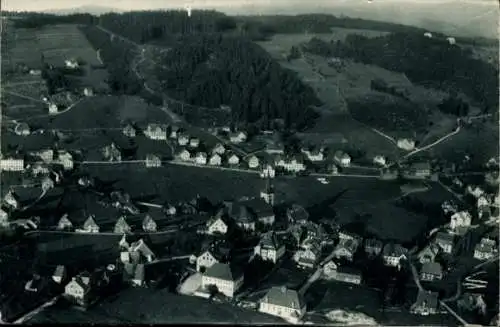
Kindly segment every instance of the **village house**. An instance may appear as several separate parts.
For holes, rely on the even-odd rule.
[[[382,253],[384,264],[391,267],[400,267],[401,263],[401,260],[406,260],[408,256],[408,250],[402,246],[398,244],[393,243],[389,243],[384,246]]]
[[[94,289],[95,281],[92,277],[88,272],[84,272],[72,278],[70,282],[65,286],[65,290],[63,296],[67,300],[73,303],[83,306],[87,306],[95,298],[92,294]]]
[[[68,171],[73,169],[74,168],[74,164],[73,157],[68,151],[64,150],[58,150],[57,153],[56,162],[62,165],[64,169],[64,170]]]
[[[145,166],[148,168],[155,168],[160,167],[162,166],[162,162],[160,157],[156,155],[152,154],[147,154],[145,160]]]
[[[173,125],[169,128],[170,133],[169,134],[169,138],[176,139],[177,139],[179,133],[182,132],[182,129],[177,126]]]
[[[102,154],[105,160],[109,161],[110,162],[121,162],[122,158],[120,149],[112,142],[109,146],[105,146],[102,150]]]
[[[351,157],[346,153],[342,151],[339,150],[335,152],[334,156],[334,160],[339,166],[344,167],[349,167],[351,162]]]
[[[191,153],[186,149],[180,149],[177,153],[176,157],[183,161],[191,161]]]
[[[24,159],[22,158],[2,158],[0,161],[0,171],[24,171]]]
[[[277,234],[273,231],[269,231],[262,236],[261,239],[254,249],[254,254],[259,257],[263,260],[267,261],[271,261],[275,264],[285,253],[285,246],[283,242],[279,238]]]
[[[498,257],[498,246],[495,240],[488,238],[484,238],[475,246],[474,251],[474,258],[478,259],[479,260],[489,260],[495,257]]]
[[[454,213],[451,217],[450,224],[450,229],[454,232],[458,232],[460,228],[461,229],[466,229],[471,226],[472,217],[470,213],[466,211],[459,211],[461,212]]]
[[[280,317],[291,322],[298,322],[303,317],[306,312],[306,303],[298,291],[289,289],[285,286],[278,287],[274,285],[259,302],[259,310],[260,312]]]
[[[310,241],[302,244],[298,251],[294,254],[293,259],[299,267],[310,268],[314,268],[318,262],[320,258],[321,254],[321,245],[314,241]]]
[[[316,162],[323,161],[324,159],[324,150],[321,148],[313,148],[311,149],[301,149],[301,152],[306,155],[307,158],[312,162]]]
[[[288,220],[289,225],[293,225],[297,224],[302,225],[306,223],[309,219],[309,214],[305,208],[301,206],[293,203],[291,207],[287,209],[286,215]]]
[[[158,232],[161,228],[162,227],[159,223],[163,222],[164,223],[168,222],[166,218],[162,219],[156,219],[156,220],[149,214],[145,214],[143,219],[142,220],[142,230],[145,232],[151,232],[149,233]]]
[[[209,160],[209,165],[216,166],[220,166],[222,163],[222,159],[221,155],[220,155],[216,153],[212,155]]]
[[[241,201],[241,204],[249,209],[249,210],[259,222],[265,225],[272,225],[275,220],[275,216],[273,208],[268,202],[261,198],[252,198],[245,201]]]
[[[207,227],[207,234],[212,235],[224,235],[228,232],[230,225],[229,220],[225,215],[223,210],[219,210],[216,215],[212,217],[208,220],[206,225]]]
[[[401,139],[398,139],[397,142],[397,147],[404,150],[409,151],[414,150],[415,148],[415,141],[411,139],[405,138]]]
[[[455,236],[452,234],[447,233],[443,232],[440,232],[436,233],[435,241],[434,242],[440,247],[443,252],[448,254],[452,253],[454,245],[455,240]]]
[[[52,279],[55,283],[60,284],[64,284],[67,280],[68,276],[66,267],[63,265],[58,265],[55,270],[52,276]]]
[[[374,257],[378,256],[381,252],[383,247],[383,243],[380,240],[376,239],[366,239],[364,242],[364,246],[365,252],[368,256],[369,257]]]
[[[406,177],[411,178],[418,178],[420,179],[429,177],[431,174],[431,166],[429,162],[417,162],[411,164],[406,174]]]
[[[456,43],[456,39],[453,37],[447,37],[446,39],[449,44],[451,45],[455,45]]]
[[[296,173],[303,171],[305,171],[306,168],[304,163],[301,157],[289,157],[277,156],[274,163],[276,167],[281,167],[285,170],[289,172],[293,172]]]
[[[199,152],[198,154],[197,152],[195,159],[195,163],[199,165],[206,165],[207,163],[207,154],[203,152]]]
[[[424,290],[419,290],[415,303],[411,306],[410,311],[411,313],[421,315],[425,315],[436,314],[438,310],[438,293]]]
[[[116,223],[114,227],[114,233],[118,233],[121,234],[134,232],[138,230],[142,229],[142,221],[141,217],[129,217],[121,216],[116,222]]]
[[[23,122],[17,124],[14,129],[15,134],[21,136],[27,136],[31,134],[31,130],[28,124]]]
[[[120,255],[120,259],[122,263],[127,264],[141,264],[153,262],[157,258],[153,251],[149,248],[142,238],[134,242],[128,242],[126,235],[124,235],[121,240],[119,244],[122,249]]]
[[[84,96],[89,97],[93,96],[94,94],[93,90],[89,87],[85,87],[83,91]]]
[[[443,276],[443,270],[441,265],[437,262],[427,262],[422,265],[420,272],[420,279],[423,281],[430,281],[441,280]]]
[[[337,272],[339,265],[332,259],[333,260],[329,260],[323,267],[323,274],[326,279],[334,278]]]
[[[9,190],[7,194],[4,197],[3,202],[9,207],[14,209],[18,209],[20,207],[20,203],[19,198],[16,193],[12,190]]]
[[[123,135],[124,135],[130,138],[134,138],[137,136],[138,132],[136,127],[132,124],[131,123],[127,123],[123,128],[122,131]]]
[[[238,132],[232,133],[231,133],[229,137],[231,143],[233,143],[238,144],[246,141],[247,139],[247,135],[245,132],[241,131]]]
[[[226,150],[223,144],[221,143],[217,143],[212,150],[212,154],[224,155],[222,154],[224,154]]]
[[[348,238],[346,239],[340,239],[339,243],[337,245],[334,250],[334,257],[338,259],[342,259],[350,261],[353,261],[354,256],[356,253],[360,244],[360,239],[356,238]]]
[[[417,255],[418,261],[422,264],[433,262],[435,261],[437,256],[440,252],[441,251],[440,246],[434,243],[430,243],[421,250]]]
[[[382,166],[386,166],[386,158],[384,156],[380,155],[376,155],[373,159],[373,163],[376,165]]]
[[[178,135],[177,139],[179,147],[180,146],[187,146],[189,142],[189,136],[184,134],[179,134],[178,132],[177,136]]]
[[[79,67],[78,61],[74,59],[67,59],[66,61],[65,59],[65,64],[66,68],[75,69]]]
[[[127,282],[133,287],[142,287],[146,285],[146,265],[142,263],[135,264],[125,263],[123,267],[123,281]]]
[[[58,113],[59,112],[59,108],[57,104],[53,102],[50,102],[48,105],[48,111],[49,115],[54,115]]]
[[[338,266],[334,269],[336,270],[331,269],[332,273],[331,274],[331,278],[341,282],[349,283],[358,285],[362,283],[362,272],[357,269],[351,267],[343,266]]]
[[[219,292],[228,297],[232,298],[234,295],[243,284],[243,274],[234,266],[227,263],[216,263],[208,268],[205,273],[202,277],[202,288],[209,289],[211,286],[215,286]]]
[[[234,154],[229,155],[227,161],[228,165],[233,166],[238,165],[240,161],[240,159],[237,155],[233,153]]]
[[[200,140],[198,138],[192,137],[189,141],[189,146],[192,148],[197,148],[200,144]]]
[[[69,218],[68,214],[64,214],[59,220],[57,224],[56,229],[62,231],[69,231],[73,230],[73,225]]]
[[[84,221],[84,222],[81,228],[76,229],[76,232],[89,233],[98,233],[100,232],[100,228],[98,224],[97,224],[95,220],[95,216],[91,215]]]
[[[150,123],[149,125],[148,123],[146,130],[144,131],[144,135],[148,138],[152,140],[167,140],[167,126],[162,124],[160,124]]]
[[[322,226],[311,221],[309,221],[302,225],[300,226],[303,232],[302,237],[304,241],[312,241],[319,242],[322,246],[328,244],[329,242],[329,238],[327,234]]]
[[[260,177],[265,178],[274,178],[276,173],[274,168],[272,165],[268,164],[264,165],[260,174]]]
[[[248,207],[239,203],[226,203],[228,215],[236,222],[237,226],[244,230],[249,231],[256,231],[256,216],[250,211]]]
[[[251,155],[248,159],[248,167],[252,169],[254,169],[258,167],[259,165],[259,160],[257,156],[253,155]]]
[[[207,269],[211,267],[217,263],[228,263],[230,259],[230,249],[224,246],[220,246],[217,244],[212,244],[209,249],[206,250],[196,257],[196,270],[199,272],[204,273]]]

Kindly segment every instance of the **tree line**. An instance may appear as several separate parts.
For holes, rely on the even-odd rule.
[[[485,112],[497,111],[498,105],[498,69],[487,63],[472,57],[469,51],[448,43],[444,40],[430,39],[418,34],[393,33],[386,36],[371,38],[358,35],[348,35],[344,42],[328,42],[315,38],[303,46],[305,51],[319,55],[332,57],[347,58],[366,64],[376,65],[389,70],[403,73],[412,81],[419,84],[446,90],[455,89],[465,94],[477,102]]]

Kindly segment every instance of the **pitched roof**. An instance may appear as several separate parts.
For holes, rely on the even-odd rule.
[[[296,221],[301,220],[308,220],[309,216],[309,214],[305,208],[299,205],[295,204],[294,204],[288,209],[287,210],[287,216],[292,219]]]
[[[291,290],[284,286],[280,287],[274,285],[267,293],[261,301],[267,303],[275,305],[289,308],[298,309],[305,307],[305,301],[296,290]]]
[[[205,273],[205,276],[224,280],[233,281],[240,277],[241,273],[237,267],[228,263],[215,263],[215,264],[207,269]]]
[[[442,269],[441,265],[437,262],[428,262],[423,264],[421,269],[421,273],[431,274],[438,275],[442,274]]]
[[[436,241],[452,244],[454,243],[455,237],[453,234],[451,234],[444,232],[437,232],[435,237]]]
[[[393,243],[389,243],[385,245],[383,249],[383,256],[399,257],[408,253],[408,250],[402,246],[398,244]]]
[[[263,235],[259,243],[260,246],[263,247],[277,249],[283,245],[283,244],[274,231],[269,231]]]

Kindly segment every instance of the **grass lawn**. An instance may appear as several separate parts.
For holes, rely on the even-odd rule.
[[[113,323],[143,323],[147,324],[164,323],[193,323],[197,324],[202,323],[250,324],[269,323],[276,324],[284,322],[279,318],[232,306],[228,304],[216,303],[200,298],[173,294],[163,290],[153,291],[141,288],[132,288],[124,291],[115,299],[107,299],[91,308],[83,315],[79,313],[71,314],[67,310],[59,311],[49,309],[38,317],[38,321],[64,322]]]

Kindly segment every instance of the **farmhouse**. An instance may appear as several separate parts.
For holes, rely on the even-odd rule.
[[[297,204],[292,204],[292,206],[291,207],[287,209],[287,213],[286,214],[290,225],[298,224],[301,225],[305,224],[307,222],[309,218],[309,214],[305,208]]]
[[[186,149],[180,149],[177,154],[177,156],[180,160],[185,161],[190,161],[191,159],[191,153]]]
[[[130,233],[137,230],[142,229],[142,219],[135,217],[129,217],[121,216],[117,221],[114,227],[114,233],[124,234],[125,233]]]
[[[220,155],[216,153],[212,155],[209,160],[209,165],[216,166],[220,166],[222,163],[222,159]]]
[[[390,243],[385,245],[382,252],[384,263],[386,266],[395,267],[399,267],[401,263],[400,264],[401,260],[407,260],[408,250],[399,244]]]
[[[16,125],[14,131],[16,135],[22,136],[26,136],[30,135],[31,131],[29,125],[26,123],[20,123]]]
[[[149,214],[145,214],[143,219],[142,222],[142,230],[145,232],[157,232],[161,230],[161,228],[168,224],[168,219],[165,217],[158,217],[154,218]]]
[[[276,173],[274,168],[272,165],[268,164],[264,165],[260,174],[260,177],[265,178],[274,178]]]
[[[100,229],[99,224],[98,226],[95,220],[95,216],[91,215],[84,221],[82,228],[76,230],[77,232],[92,233],[99,233]]]
[[[428,262],[423,264],[420,273],[420,279],[423,281],[430,281],[441,280],[443,276],[443,273],[441,265],[437,262]]]
[[[271,225],[275,222],[275,217],[272,205],[271,205],[262,198],[252,198],[252,199],[241,202],[241,204],[248,208],[253,214],[259,222],[265,225]]]
[[[216,263],[208,268],[204,275],[202,277],[202,288],[208,289],[212,286],[216,287],[218,291],[228,297],[232,298],[237,290],[243,285],[243,274],[238,271],[237,267],[229,264]]]
[[[220,210],[216,215],[210,218],[207,222],[207,234],[212,235],[224,235],[228,232],[230,224],[229,220],[227,218],[224,214],[224,210]]]
[[[146,167],[151,168],[161,167],[162,163],[161,159],[159,156],[152,154],[147,154],[145,159],[145,163]]]
[[[195,158],[195,163],[199,165],[206,165],[207,163],[207,154],[203,152],[198,152]]]
[[[259,160],[257,156],[253,155],[251,155],[248,160],[248,167],[252,169],[257,168],[259,165]]]
[[[498,246],[495,240],[487,238],[483,238],[476,246],[474,250],[474,258],[478,259],[479,260],[488,260],[498,256]]]
[[[373,162],[375,165],[384,166],[386,165],[386,160],[384,156],[378,155],[373,158]]]
[[[415,149],[415,141],[411,139],[405,138],[401,139],[398,139],[397,143],[397,147],[404,150],[409,151]]]
[[[442,249],[444,253],[451,253],[453,249],[455,240],[455,236],[452,234],[450,234],[442,232],[438,232],[436,235],[435,240],[434,242]]]
[[[52,115],[57,114],[59,109],[57,104],[56,104],[52,102],[50,104],[49,102],[48,109],[49,115]]]
[[[339,165],[342,167],[346,167],[350,166],[351,160],[350,156],[346,153],[342,151],[339,150],[335,152],[334,157],[334,161]]]
[[[135,126],[133,124],[129,123],[123,127],[122,133],[126,136],[132,138],[136,137],[137,135],[137,130]]]
[[[411,178],[426,178],[430,176],[431,174],[431,166],[429,162],[417,162],[412,164],[407,172],[407,176]]]
[[[116,145],[112,142],[110,146],[106,146],[102,149],[102,153],[105,160],[112,162],[120,162],[121,160],[121,152]]]
[[[254,250],[254,254],[266,261],[271,261],[275,264],[285,253],[285,246],[283,242],[277,236],[274,231],[269,231],[263,235],[259,243],[255,246]]]
[[[297,264],[302,267],[313,268],[315,267],[321,255],[321,246],[316,242],[313,241],[302,244],[298,251],[294,254],[293,259]]]
[[[70,231],[73,229],[73,225],[69,218],[68,214],[64,214],[59,220],[56,227],[57,230],[66,231]]]
[[[234,165],[238,165],[240,160],[238,156],[236,154],[232,154],[228,157],[227,161],[228,159],[228,164],[234,166]]]
[[[63,297],[71,302],[84,306],[88,305],[93,299],[92,292],[94,284],[94,280],[90,274],[85,272],[80,274],[72,279],[65,287]]]
[[[62,165],[65,171],[66,170],[71,170],[74,168],[74,164],[73,157],[68,151],[64,150],[59,150],[58,149],[57,154],[56,162]]]
[[[306,303],[299,292],[289,289],[284,286],[279,287],[273,286],[259,303],[259,312],[281,317],[292,322],[297,322],[306,312]]]
[[[152,124],[148,124],[146,130],[144,131],[144,135],[148,138],[154,140],[167,140],[167,126],[162,124],[158,124],[150,123]]]
[[[132,243],[126,248],[124,248],[120,255],[121,262],[127,264],[142,264],[151,262],[156,260],[156,256],[153,251],[149,248],[142,238],[137,241]],[[121,241],[125,240],[125,234]]]
[[[225,153],[226,150],[223,144],[219,143],[217,143],[212,150],[212,154],[217,154],[221,155]]]
[[[229,137],[231,143],[235,143],[236,144],[244,142],[247,140],[247,135],[245,132],[241,131],[238,132],[232,133],[231,133]]]
[[[197,148],[199,146],[200,142],[201,141],[197,138],[193,137],[194,138],[191,138],[189,142],[189,146],[192,148]]]
[[[312,162],[314,162],[323,161],[324,159],[323,149],[319,148],[312,148],[310,149],[302,149],[301,152],[306,155],[307,158]]]
[[[275,159],[275,166],[280,167],[287,171],[297,173],[305,170],[305,166],[303,161],[302,158],[298,157],[297,158],[293,157],[285,157],[278,155]]]
[[[335,247],[334,253],[334,257],[338,259],[344,259],[349,261],[353,261],[354,256],[357,251],[360,244],[359,239],[355,238],[347,238],[349,239],[340,240],[339,244]]]
[[[362,283],[362,274],[360,270],[351,267],[343,266],[339,266],[341,267],[337,267],[335,271],[333,272],[332,276],[335,280],[347,283],[356,284],[358,285]]]
[[[188,145],[189,141],[189,137],[188,136],[183,134],[181,136],[178,132],[177,135],[178,135],[177,139],[178,143],[180,146],[184,146]]]
[[[196,259],[196,271],[203,273],[207,270],[206,269],[211,267],[217,263],[228,263],[230,256],[229,249],[223,246],[219,246],[216,244],[212,244],[209,249],[202,252]]]
[[[22,158],[2,158],[0,161],[0,171],[24,171],[24,159]]]

